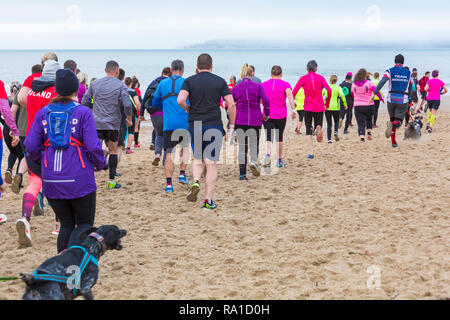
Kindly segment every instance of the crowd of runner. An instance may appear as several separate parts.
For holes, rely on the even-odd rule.
[[[256,178],[261,175],[259,160],[261,130],[266,129],[266,154],[262,161],[264,169],[272,166],[272,151],[277,155],[276,168],[286,167],[283,157],[283,141],[288,118],[297,119],[295,134],[301,135],[304,128],[308,159],[315,159],[313,135],[317,141],[322,143],[324,115],[327,123],[327,143],[340,142],[339,130],[343,129],[343,134],[350,134],[354,114],[360,143],[372,140],[372,131],[376,129],[380,104],[386,102],[389,115],[385,133],[394,148],[398,147],[397,134],[399,127],[413,121],[416,114],[428,112],[426,129],[430,134],[433,130],[442,95],[448,92],[445,83],[439,79],[439,70],[428,72],[419,80],[417,70],[404,66],[404,56],[396,55],[393,67],[388,69],[381,78],[379,73],[372,74],[362,67],[354,74],[350,71],[338,86],[338,75],[331,75],[328,81],[318,73],[318,63],[314,60],[307,62],[305,75],[300,78],[294,87],[284,80],[282,66],[272,66],[269,80],[263,82],[257,77],[253,66],[244,63],[239,80],[232,76],[229,83],[212,72],[214,62],[208,53],[198,56],[195,75],[184,79],[184,61],[174,60],[148,87],[142,97],[137,77],[125,77],[126,73],[115,61],[106,62],[105,77],[88,81],[88,75],[78,69],[76,61],[68,60],[61,66],[55,53],[46,53],[40,63],[32,67],[30,76],[22,83],[13,82],[7,95],[4,84],[0,80],[0,112],[3,129],[0,133],[0,165],[3,152],[3,139],[9,151],[6,170],[0,180],[0,198],[10,184],[12,192],[19,194],[23,188],[24,175],[28,174],[28,183],[22,195],[22,217],[16,221],[18,240],[22,246],[32,246],[30,223],[32,215],[44,215],[44,196],[56,216],[54,234],[58,235],[57,246],[58,252],[77,243],[80,234],[92,226],[95,218],[97,187],[94,172],[106,169],[109,173],[108,190],[120,189],[118,167],[124,150],[127,155],[133,154],[133,148],[140,148],[139,135],[140,125],[149,112],[153,128],[151,149],[155,154],[152,164],[157,167],[162,160],[166,181],[164,193],[173,193],[177,146],[180,152],[179,183],[189,185],[187,200],[193,202],[198,200],[203,176],[204,192],[202,208],[212,210],[217,207],[213,195],[218,175],[218,164],[223,141],[238,142],[239,181],[248,180],[247,167]],[[192,177],[191,183],[186,174],[190,153],[189,146],[193,150]],[[226,112],[228,121],[225,131],[222,119],[222,109]],[[389,88],[386,97],[381,90],[387,83]],[[7,217],[0,214],[0,224],[7,222]]]

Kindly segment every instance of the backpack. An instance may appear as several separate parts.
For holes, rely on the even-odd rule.
[[[62,150],[66,149],[70,146],[77,146],[78,152],[83,168],[85,168],[85,165],[81,155],[80,147],[84,146],[83,144],[72,137],[72,132],[73,116],[76,109],[80,104],[72,102],[66,105],[60,104],[50,104],[45,107],[45,117],[48,129],[47,132],[48,139],[44,142],[45,148],[45,167],[47,167],[47,160],[46,155],[48,147],[51,147],[56,150]]]
[[[169,98],[172,97],[177,97],[178,95],[175,91],[176,80],[179,78],[171,78],[172,82],[172,85],[171,92],[163,97],[162,98],[161,100],[164,101]]]
[[[154,95],[160,82],[166,78],[159,78],[153,82],[147,89],[144,96],[143,100],[143,104],[145,108],[150,114],[151,115],[158,111],[160,111],[161,110],[152,106],[152,103]]]

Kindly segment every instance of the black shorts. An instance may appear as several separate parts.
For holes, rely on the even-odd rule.
[[[117,130],[97,130],[97,134],[99,139],[102,140],[114,142],[117,142],[119,139],[119,131]]]
[[[136,118],[134,115],[132,118],[132,126],[127,128],[128,132],[128,134],[134,134],[135,132]]]
[[[266,135],[266,140],[272,142],[272,135],[277,138],[278,143],[283,141],[283,140],[285,128],[286,126],[287,118],[282,118],[284,119],[269,119],[268,121],[264,122],[264,128],[266,129],[267,137]]]
[[[299,122],[303,122],[304,116],[304,110],[297,110],[297,112],[299,116]]]
[[[441,101],[439,100],[430,100],[428,101],[427,101],[429,109],[431,110],[432,109],[438,110],[440,106]]]
[[[421,94],[421,96],[423,100],[427,100],[427,92],[423,91],[425,92],[420,92]]]
[[[168,153],[173,153],[175,150],[177,145],[179,144],[183,148],[189,147],[190,139],[190,134],[188,130],[178,129],[180,130],[170,131],[164,131],[163,134],[164,140],[163,145],[164,147],[164,151]]]
[[[404,118],[407,111],[409,107],[409,104],[407,103],[400,104],[396,104],[388,102],[387,107],[391,122],[398,121],[401,123]]]

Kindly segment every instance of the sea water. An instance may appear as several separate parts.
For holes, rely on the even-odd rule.
[[[195,74],[197,56],[205,51],[213,57],[213,72],[222,77],[228,82],[230,76],[235,75],[239,80],[241,68],[245,62],[255,66],[257,76],[264,81],[270,78],[271,67],[278,64],[283,70],[283,79],[289,82],[293,87],[299,78],[306,73],[306,65],[308,61],[313,59],[317,61],[319,66],[318,72],[328,78],[334,74],[338,76],[338,84],[342,81],[348,72],[356,73],[360,68],[365,68],[371,73],[379,72],[382,76],[386,69],[394,65],[394,56],[401,52],[405,57],[405,65],[419,70],[419,80],[426,71],[440,70],[440,78],[448,83],[450,79],[449,49],[427,50],[369,49],[313,50],[202,50],[194,49],[181,50],[55,50],[61,64],[68,59],[72,59],[76,61],[80,70],[88,74],[89,79],[94,77],[99,78],[104,76],[104,69],[107,61],[115,59],[126,72],[126,76],[135,76],[140,80],[141,90],[145,90],[151,81],[160,75],[163,68],[169,66],[172,60],[181,59],[185,64],[185,77]],[[44,53],[54,50],[32,50],[26,51],[0,50],[0,79],[4,82],[7,89],[12,81],[18,81],[23,82],[30,73],[32,65],[39,64]]]

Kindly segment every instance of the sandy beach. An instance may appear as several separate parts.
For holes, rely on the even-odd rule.
[[[149,150],[151,130],[147,125],[141,132],[141,149],[130,155],[124,154],[118,168],[123,189],[115,191],[106,191],[107,173],[97,173],[98,187],[96,225],[113,224],[128,230],[123,251],[108,251],[100,260],[99,280],[93,291],[95,299],[435,299],[450,298],[450,100],[439,111],[433,134],[425,133],[420,142],[403,141],[403,127],[399,133],[399,148],[393,150],[384,133],[387,116],[384,111],[379,122],[380,128],[374,130],[374,140],[361,145],[356,133],[356,120],[350,135],[341,135],[341,141],[333,144],[315,143],[316,159],[307,161],[305,137],[294,134],[295,123],[289,118],[286,134],[286,168],[255,178],[249,175],[249,182],[238,181],[239,172],[237,164],[224,163],[219,166],[219,177],[214,199],[219,208],[211,213],[200,209],[200,204],[186,202],[187,187],[175,183],[175,194],[164,195],[164,169],[152,166],[153,152]],[[33,248],[19,248],[14,223],[21,215],[21,196],[8,191],[0,200],[0,212],[8,216],[8,222],[0,227],[0,276],[15,276],[21,273],[30,273],[46,259],[56,254],[56,237],[51,234],[54,223],[54,212],[46,205],[46,216],[31,218]],[[25,286],[21,280],[0,283],[0,299],[21,299]],[[265,152],[265,141],[261,140],[261,154]],[[2,176],[7,162],[4,158]],[[192,179],[190,165],[187,174]],[[380,279],[378,287],[374,278]]]

